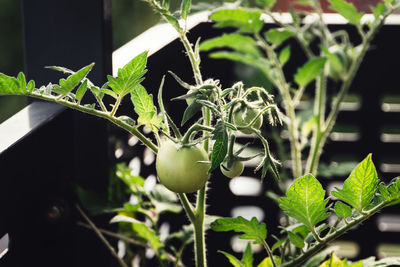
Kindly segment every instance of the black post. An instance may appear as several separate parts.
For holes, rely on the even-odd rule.
[[[108,155],[108,134],[106,121],[68,110],[60,112],[59,108],[49,108],[48,112],[53,114],[39,113],[49,118],[42,123],[33,125],[38,119],[43,121],[43,117],[28,117],[22,120],[32,126],[30,131],[5,151],[0,151],[0,167],[2,171],[1,202],[2,217],[0,225],[10,236],[10,250],[6,257],[0,260],[1,266],[69,266],[110,266],[110,255],[103,245],[93,233],[76,225],[76,221],[81,219],[75,209],[74,185],[78,184],[86,189],[99,192],[103,191],[107,188],[109,172]],[[25,71],[28,79],[34,79],[37,86],[56,81],[64,75],[43,68],[52,65],[63,66],[73,70],[77,70],[93,62],[97,63],[88,77],[97,85],[101,85],[105,82],[106,74],[111,74],[112,35],[111,30],[111,0],[70,0],[66,1],[40,0],[22,0],[24,33]],[[42,108],[50,103],[34,102],[30,108]]]

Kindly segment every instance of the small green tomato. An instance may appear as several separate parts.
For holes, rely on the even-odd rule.
[[[236,126],[247,126],[257,115],[259,111],[258,109],[254,109],[249,107],[242,107],[237,109],[235,109],[233,117],[233,121]],[[256,129],[260,129],[263,122],[263,120],[262,116],[260,116],[253,125],[252,127]],[[242,129],[241,132],[245,134],[251,134],[252,132],[251,130],[247,129]]]
[[[222,164],[220,167],[221,171],[226,177],[230,178],[234,178],[241,175],[244,169],[244,165],[242,161],[234,161],[230,169],[228,169],[226,165],[222,166]]]
[[[174,142],[167,140],[161,144],[156,159],[156,171],[161,183],[170,190],[177,193],[192,193],[202,188],[209,178],[209,164],[199,163],[199,161],[208,161],[208,156],[204,149],[200,146],[182,147],[179,148]]]

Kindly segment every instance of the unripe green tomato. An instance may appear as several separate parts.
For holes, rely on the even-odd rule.
[[[228,167],[226,166],[222,167],[222,164],[220,167],[221,171],[226,177],[230,178],[234,178],[241,175],[242,174],[244,169],[244,165],[242,161],[234,161],[230,169],[228,170],[227,170],[223,167]]]
[[[328,75],[333,79],[337,81],[337,80],[341,80],[343,75],[346,74],[347,71],[350,64],[350,59],[345,50],[345,47],[337,45],[334,45],[329,48],[329,52],[333,53],[339,59],[339,63],[340,65],[335,64],[330,61],[328,61]]]
[[[192,193],[202,188],[209,178],[209,164],[199,163],[199,161],[208,161],[208,157],[207,154],[203,148],[199,146],[183,147],[178,148],[178,147],[174,142],[167,140],[161,144],[156,159],[156,171],[161,183],[170,190],[177,193]]]
[[[249,107],[242,107],[234,111],[233,120],[234,124],[237,126],[247,126],[257,115],[259,111],[258,109],[254,109]],[[263,122],[263,118],[264,117],[260,116],[253,125],[252,127],[256,129],[260,129]],[[242,129],[241,132],[245,134],[252,134],[251,130],[247,129]]]

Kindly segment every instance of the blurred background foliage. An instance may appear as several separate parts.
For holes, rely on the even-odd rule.
[[[20,0],[0,0],[0,72],[14,76],[24,69],[23,40],[23,34],[21,13],[22,9]],[[118,48],[152,26],[159,22],[159,18],[148,6],[148,4],[140,0],[112,0],[113,16],[113,43],[114,49]],[[0,116],[0,123],[23,108],[26,104],[26,99],[19,97],[3,97],[0,97],[0,105],[1,109]],[[204,4],[199,6],[200,0],[192,0],[194,8],[204,8]],[[212,3],[217,6],[222,0],[218,1],[212,0],[201,0],[202,3]],[[180,1],[172,0],[172,9],[179,9],[179,5]]]

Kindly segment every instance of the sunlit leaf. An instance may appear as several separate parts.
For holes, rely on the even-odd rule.
[[[373,163],[371,157],[370,153],[361,163],[357,165],[350,175],[345,181],[342,189],[336,188],[337,191],[333,191],[332,195],[345,202],[349,204],[360,212],[370,203],[374,196],[378,181],[376,169]]]
[[[286,214],[296,219],[305,225],[310,229],[313,229],[315,225],[325,219],[329,216],[328,209],[326,206],[328,199],[324,200],[325,192],[316,178],[315,178],[310,174],[297,179],[289,188],[286,193],[286,197],[280,199],[280,206]]]
[[[218,219],[211,224],[211,228],[215,231],[232,231],[244,233],[244,234],[240,236],[240,239],[250,240],[254,240],[254,243],[263,243],[267,235],[267,232],[265,223],[259,223],[257,219],[254,216],[250,221],[240,216],[236,218],[224,218]]]
[[[306,63],[301,67],[297,69],[297,72],[294,77],[295,81],[300,87],[304,87],[306,86],[318,76],[323,69],[326,61],[326,58],[318,57],[312,59]]]
[[[216,141],[215,142],[213,146],[211,157],[211,166],[209,172],[213,171],[216,168],[222,163],[227,153],[228,147],[228,133],[226,127],[226,125],[221,120],[216,123],[215,129],[212,133],[213,135],[212,139]]]
[[[181,17],[184,19],[186,19],[189,12],[189,11],[191,4],[191,0],[182,0],[181,9]]]
[[[115,78],[109,75],[107,76],[108,80],[108,85],[117,95],[124,96],[134,91],[143,80],[143,75],[147,72],[146,68],[147,58],[147,51],[140,54],[133,59],[122,68],[118,69],[118,76],[119,77]]]
[[[339,201],[337,201],[334,207],[334,210],[338,218],[344,219],[350,217],[352,215],[352,211],[351,208],[347,205]]]
[[[359,25],[362,17],[363,17],[364,13],[359,13],[353,4],[345,1],[343,0],[329,0],[331,9],[336,11],[346,19],[348,20],[350,24],[357,25]]]
[[[200,51],[208,51],[217,48],[230,48],[236,51],[241,52],[255,56],[260,56],[261,54],[257,47],[257,43],[253,38],[236,33],[232,33],[230,34],[224,34],[221,36],[209,39],[201,43],[199,47]]]
[[[65,95],[72,91],[86,76],[90,71],[94,65],[93,63],[89,65],[84,67],[76,72],[65,79],[60,79],[59,82],[59,86],[55,86],[53,90],[55,92],[61,95]]]
[[[248,243],[244,252],[243,253],[242,260],[241,260],[243,267],[253,267],[253,255],[250,243]]]
[[[282,66],[284,66],[290,58],[291,53],[291,49],[290,45],[289,45],[285,47],[280,51],[279,56],[279,60]]]
[[[271,29],[265,33],[265,39],[269,42],[277,46],[278,46],[284,42],[286,40],[293,36],[294,34],[293,32],[287,29],[283,28],[275,28]]]
[[[236,9],[221,9],[211,14],[210,18],[218,23],[214,26],[219,28],[226,27],[231,27],[238,28],[239,32],[248,33],[258,33],[262,28],[264,23],[261,19],[261,12],[258,10],[250,10],[240,8]]]
[[[232,266],[235,267],[243,267],[240,260],[238,259],[234,256],[226,252],[222,251],[219,250],[218,252],[223,254],[229,261]]]

